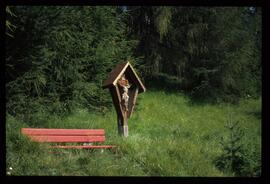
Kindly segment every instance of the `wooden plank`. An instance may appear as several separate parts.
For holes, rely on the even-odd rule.
[[[106,148],[104,149],[109,148],[114,148],[117,146],[113,146],[108,145],[104,146],[50,146],[50,148],[58,148],[67,149],[71,148],[80,149],[91,149],[96,148],[101,149]]]
[[[146,90],[146,89],[136,72],[135,70],[129,62],[125,62],[118,65],[111,71],[108,78],[104,82],[102,87],[105,88],[110,87],[112,85],[116,85],[118,80],[122,75],[125,72],[129,73],[128,75],[134,79],[132,81],[136,83],[136,84],[139,89],[139,93],[147,91]]]
[[[134,109],[137,98],[138,92],[138,88],[136,87],[137,88],[132,90],[135,90],[130,93],[129,107],[128,116],[126,117],[130,118]]]
[[[111,87],[110,88],[110,92],[112,97],[113,103],[114,105],[118,116],[123,116],[123,112],[121,104],[121,99],[119,90],[117,86],[113,86]]]
[[[104,129],[54,129],[36,128],[22,128],[21,131],[23,134],[28,135],[67,135],[71,136],[87,135],[94,135],[101,136],[105,134],[105,133]]]
[[[133,83],[137,84],[136,85],[139,89],[138,93],[139,91],[139,93],[147,91],[146,90],[146,88],[145,87],[138,76],[134,69],[131,65],[131,63],[126,69],[126,73],[127,73],[126,75],[130,77]]]
[[[105,136],[43,136],[29,135],[29,136],[32,141],[41,142],[74,142],[104,142],[105,140]]]
[[[128,62],[124,62],[124,63],[119,64],[110,72],[109,77],[104,81],[106,82],[104,82],[102,87],[105,88],[111,85],[115,85],[117,81],[117,79],[119,79],[121,75],[122,75],[126,68],[129,64]]]

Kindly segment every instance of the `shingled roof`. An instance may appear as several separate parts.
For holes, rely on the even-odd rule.
[[[145,92],[146,88],[145,87],[139,78],[137,74],[134,69],[129,62],[125,62],[125,63],[118,64],[110,73],[108,78],[104,82],[102,87],[105,88],[109,87],[112,85],[116,85],[118,80],[119,80],[122,75],[123,74],[125,73],[131,79],[133,83],[135,83],[139,90],[138,92],[141,93],[141,92]]]

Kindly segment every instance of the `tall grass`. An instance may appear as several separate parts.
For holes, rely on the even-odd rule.
[[[225,133],[225,125],[229,116],[238,121],[241,127],[245,132],[245,136],[243,140],[251,151],[251,157],[255,157],[256,164],[260,166],[261,128],[261,121],[260,117],[261,107],[261,99],[247,99],[243,100],[237,105],[222,104],[216,105],[207,104],[201,105],[191,103],[185,95],[160,91],[149,91],[146,93],[139,95],[139,105],[135,107],[135,111],[129,122],[129,137],[125,138],[119,137],[117,131],[116,114],[113,109],[105,114],[98,114],[82,109],[75,109],[72,114],[63,118],[51,115],[45,112],[34,114],[31,122],[22,122],[21,120],[7,114],[6,121],[6,145],[7,169],[10,175],[57,175],[64,176],[68,175],[89,176],[233,176],[233,173],[220,171],[216,167],[214,163],[215,158],[221,154],[222,150],[219,143],[220,139]],[[40,144],[32,142],[20,134],[20,127],[65,128],[101,128],[105,129],[106,135],[106,144],[118,145],[117,149],[113,151],[107,150],[61,150],[51,150],[46,147],[46,144]],[[12,166],[12,170],[8,169]]]

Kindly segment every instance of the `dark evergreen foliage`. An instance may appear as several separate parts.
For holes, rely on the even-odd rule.
[[[95,110],[104,111],[109,106],[110,98],[107,91],[102,90],[101,86],[108,73],[118,62],[122,62],[128,59],[132,61],[132,49],[136,43],[125,38],[125,26],[121,21],[121,16],[116,13],[116,7],[81,7],[13,7],[13,11],[21,18],[15,19],[18,28],[14,34],[14,38],[7,39],[7,45],[6,72],[7,82],[6,86],[7,92],[7,111],[12,114],[20,114],[25,112],[30,109],[34,111],[43,106],[48,107],[52,113],[58,113],[69,112],[73,107],[81,105]]]
[[[240,98],[248,96],[257,97],[261,92],[261,8],[235,7],[154,7],[135,6],[122,8],[105,6],[99,7],[64,6],[49,7],[43,6],[34,7],[17,6],[7,8],[8,19],[16,28],[10,25],[12,29],[12,37],[7,35],[6,42],[6,70],[7,112],[16,115],[27,115],[44,108],[54,113],[62,114],[69,111],[76,106],[83,106],[90,109],[104,112],[111,105],[109,93],[101,88],[102,83],[111,69],[118,63],[128,60],[132,62],[142,78],[145,79],[146,86],[178,91],[185,91],[195,99],[216,102],[224,101],[237,102]]]
[[[137,50],[138,54],[143,56],[144,60],[142,69],[144,76],[151,77],[160,73],[166,74],[177,78],[182,81],[182,89],[188,92],[197,100],[204,100],[216,102],[223,101],[236,102],[242,97],[247,95],[256,96],[260,95],[261,88],[260,85],[261,80],[260,75],[261,71],[260,67],[261,31],[261,9],[256,7],[256,11],[250,11],[250,8],[244,7],[195,7],[197,8],[189,7],[129,7],[130,14],[129,21],[132,28],[131,32],[136,35],[140,41]],[[161,16],[157,16],[158,11]]]

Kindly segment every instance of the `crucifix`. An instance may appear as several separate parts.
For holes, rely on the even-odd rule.
[[[104,88],[109,88],[112,98],[116,111],[117,115],[118,133],[123,136],[126,137],[128,136],[128,118],[130,118],[134,109],[138,93],[145,92],[146,89],[140,80],[134,69],[129,62],[128,62],[117,65],[115,69],[113,69],[109,75],[109,78],[104,82],[103,87]]]
[[[127,122],[129,107],[128,108],[129,100],[129,96],[128,91],[131,86],[129,83],[129,81],[125,78],[125,74],[124,73],[118,81],[118,85],[123,89],[121,90],[120,88],[121,96],[121,104],[123,113],[123,117],[118,117],[118,126],[119,130],[117,130],[121,133],[122,133],[122,131],[124,136],[128,136],[128,126]]]

